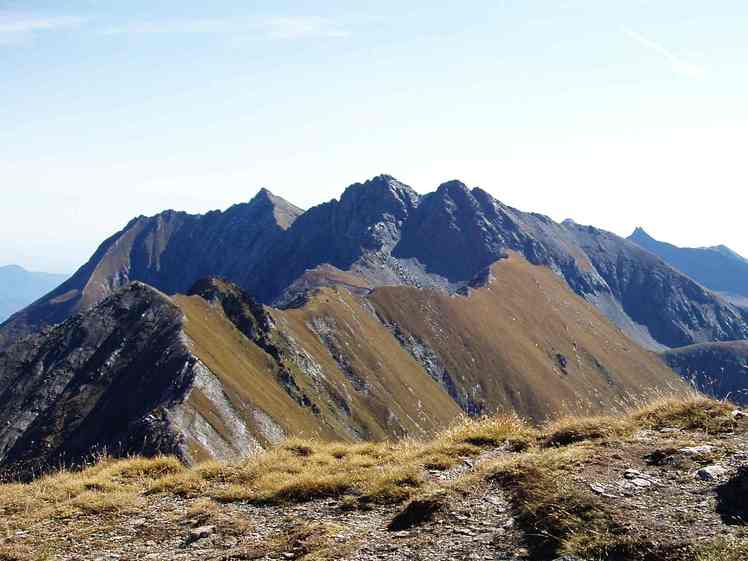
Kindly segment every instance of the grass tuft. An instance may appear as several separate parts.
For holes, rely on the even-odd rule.
[[[542,444],[547,447],[554,446],[565,446],[585,441],[600,440],[609,440],[631,435],[635,430],[635,424],[628,417],[604,417],[600,416],[592,417],[567,416],[552,422],[546,426],[544,431],[546,435]]]
[[[632,412],[631,418],[639,426],[656,430],[664,428],[676,428],[693,431],[698,430],[711,434],[715,434],[733,431],[738,425],[739,421],[732,416],[735,406],[726,402],[713,400],[699,395],[694,395],[687,398],[662,398],[649,403]]]
[[[566,553],[580,554],[601,551],[612,541],[610,536],[620,531],[609,512],[592,493],[576,488],[569,483],[568,475],[578,464],[589,456],[590,450],[582,445],[562,448],[552,448],[528,453],[513,459],[503,459],[484,468],[484,476],[502,485],[509,493],[518,524],[526,534],[533,558],[551,558],[557,554]]]

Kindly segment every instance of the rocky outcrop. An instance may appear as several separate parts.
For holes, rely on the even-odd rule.
[[[59,465],[76,465],[102,453],[117,456],[133,454],[174,454],[189,463],[209,458],[226,459],[247,456],[272,443],[314,417],[300,412],[301,420],[276,419],[267,413],[263,395],[287,408],[295,404],[280,387],[248,388],[239,400],[224,369],[210,362],[198,323],[211,321],[205,310],[200,314],[144,284],[137,281],[117,291],[89,311],[78,314],[58,326],[19,341],[0,354],[0,397],[4,405],[0,413],[0,467],[24,476]],[[254,325],[248,325],[242,309],[235,310],[227,297],[230,313],[212,319],[225,322],[228,334],[241,339],[241,329],[260,338],[267,327],[261,307],[252,303]],[[195,288],[208,299],[211,287],[220,286],[220,281],[206,281]],[[246,303],[235,287],[224,286],[222,291]],[[245,339],[242,344],[261,357],[264,352]]]
[[[87,314],[75,316],[57,327],[19,342],[0,355],[0,398],[4,406],[0,411],[0,463],[26,469],[78,462],[95,453],[107,451],[114,454],[130,451],[148,454],[179,453],[182,443],[173,426],[168,409],[182,400],[195,378],[198,361],[190,352],[181,333],[182,313],[164,295],[140,283],[135,283],[106,300]]]

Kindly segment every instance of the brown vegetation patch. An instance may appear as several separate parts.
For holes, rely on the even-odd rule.
[[[734,405],[726,402],[713,400],[695,393],[685,398],[663,398],[650,402],[634,411],[631,416],[632,420],[640,426],[657,430],[665,428],[676,428],[692,431],[697,430],[712,434],[733,431],[738,425],[738,420],[731,414],[735,409]]]

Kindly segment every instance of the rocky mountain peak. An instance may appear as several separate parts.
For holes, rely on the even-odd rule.
[[[437,189],[437,194],[446,195],[452,198],[459,197],[457,198],[462,198],[470,196],[470,189],[462,182],[458,180],[451,180],[441,184]]]
[[[637,226],[629,238],[631,240],[636,242],[643,241],[654,241],[654,238],[645,231],[643,227]]]
[[[399,221],[403,219],[420,203],[420,196],[409,186],[388,175],[383,174],[361,183],[356,183],[348,187],[341,196],[340,203],[341,208],[360,214],[362,212],[370,215],[389,214]]]
[[[214,300],[217,296],[239,290],[236,286],[222,278],[213,276],[200,279],[194,283],[192,287],[187,292],[187,296],[199,296],[208,301]]]
[[[35,329],[62,321],[79,311],[88,309],[131,280],[144,281],[168,294],[187,291],[200,277],[215,276],[227,278],[265,304],[283,301],[285,292],[308,272],[326,264],[340,272],[331,276],[347,285],[369,288],[386,285],[405,285],[457,290],[510,249],[519,252],[534,264],[548,266],[563,276],[577,293],[589,299],[637,340],[655,348],[718,339],[736,339],[748,335],[748,316],[699,289],[690,279],[670,269],[653,255],[648,243],[639,242],[649,252],[612,234],[568,221],[561,225],[544,216],[507,207],[479,188],[470,189],[461,180],[446,181],[434,192],[422,196],[390,175],[383,174],[348,187],[340,198],[303,211],[263,188],[251,201],[198,216],[168,210],[156,219],[141,217],[104,242],[90,260],[71,279],[0,327],[0,348]],[[678,268],[710,288],[742,295],[744,288],[710,283],[681,264]],[[640,227],[631,238],[651,239]],[[701,250],[716,257],[725,252]],[[662,297],[650,288],[661,285]],[[739,281],[744,273],[738,271],[735,278]]]
[[[246,205],[237,205],[228,210],[230,211],[239,207],[244,207],[249,213],[266,212],[271,211],[274,219],[281,228],[288,228],[304,211],[284,199],[274,194],[266,188],[261,188],[255,196]]]
[[[250,205],[269,205],[273,206],[280,205],[284,206],[287,205],[293,206],[286,200],[274,194],[266,188],[262,187],[249,202]]]

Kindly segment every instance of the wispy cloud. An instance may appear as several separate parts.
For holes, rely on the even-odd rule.
[[[676,73],[693,78],[704,76],[705,71],[703,67],[685,60],[668,49],[659,43],[648,38],[626,27],[622,27],[621,30],[625,35],[640,45],[658,54],[666,59],[670,63],[671,67]]]
[[[308,16],[306,17],[280,17],[270,18],[263,21],[263,26],[268,36],[272,38],[285,39],[293,39],[309,37],[346,37],[350,36],[351,32],[332,20],[318,16]]]
[[[0,44],[11,44],[22,43],[26,41],[32,36],[38,33],[59,30],[76,28],[82,25],[85,20],[83,18],[72,16],[40,16],[11,12],[6,12],[0,11]]]
[[[106,34],[182,34],[189,33],[208,34],[241,35],[253,34],[272,39],[300,39],[349,36],[350,32],[339,23],[333,20],[319,16],[290,16],[286,17],[278,17],[243,19],[237,18],[207,18],[133,22],[118,26],[108,28],[101,30]]]

